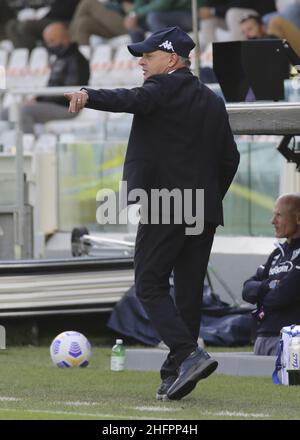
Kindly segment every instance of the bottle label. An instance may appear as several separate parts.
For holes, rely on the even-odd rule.
[[[125,360],[124,356],[111,356],[111,371],[123,371],[125,366]]]
[[[290,369],[300,369],[299,360],[299,355],[300,353],[298,351],[294,351],[294,349],[291,353],[290,358]]]
[[[289,347],[289,369],[292,370],[299,370],[300,368],[300,345],[298,340],[297,342],[292,340]]]

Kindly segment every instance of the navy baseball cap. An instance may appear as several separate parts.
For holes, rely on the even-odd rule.
[[[184,32],[181,28],[177,27],[169,27],[155,32],[145,40],[141,42],[131,44],[127,46],[130,53],[134,56],[138,57],[142,57],[144,52],[145,53],[153,52],[159,50],[171,53],[175,53],[185,58],[188,58],[191,50],[195,47],[195,43],[186,32]]]

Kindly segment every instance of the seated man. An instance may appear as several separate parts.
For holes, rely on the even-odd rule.
[[[277,2],[277,11],[269,13],[264,15],[263,18],[264,23],[268,24],[271,19],[276,16],[282,17],[283,18],[288,21],[292,22],[292,24],[298,28],[300,28],[300,4],[298,0],[288,0],[286,3],[284,0],[283,4],[281,4]]]
[[[271,12],[276,11],[275,0],[204,0],[202,5],[199,9],[198,15],[201,21],[201,39],[204,47],[211,42],[217,40],[216,31],[217,27],[228,31],[228,40],[241,40],[242,38],[240,27],[240,22],[243,17],[258,14],[263,15]]]
[[[50,23],[59,22],[69,23],[80,0],[54,0],[51,4],[49,12],[42,19],[31,19],[23,21],[16,19],[9,20],[5,27],[6,37],[11,40],[15,48],[20,48],[25,47],[31,50],[42,40],[43,31]]]
[[[290,193],[281,196],[276,200],[272,221],[277,239],[287,238],[283,244],[278,243],[276,248],[269,257],[265,265],[259,267],[255,275],[246,281],[243,287],[242,296],[245,301],[257,305],[257,310],[253,313],[257,320],[257,338],[254,347],[254,355],[276,355],[279,347],[280,331],[282,327],[294,324],[300,324],[300,193]]]
[[[267,25],[264,24],[261,17],[258,15],[251,15],[241,20],[240,26],[242,34],[245,39],[251,39],[274,38],[285,39],[290,45],[300,58],[300,29],[295,26],[287,20],[279,16],[276,16],[271,19]]]
[[[68,31],[64,24],[57,22],[47,26],[43,33],[43,37],[49,53],[56,56],[55,60],[51,66],[51,71],[48,83],[48,87],[87,85],[89,78],[89,63],[80,52],[76,43],[71,43]],[[62,96],[39,96],[29,101],[23,103],[21,110],[21,122],[22,130],[26,133],[34,133],[34,123],[44,123],[52,120],[61,119],[71,119],[75,115],[68,112],[68,101]],[[9,108],[4,108],[0,115],[0,119],[5,120],[9,120]]]

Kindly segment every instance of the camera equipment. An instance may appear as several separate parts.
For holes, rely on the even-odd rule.
[[[282,40],[269,38],[271,39],[259,39],[243,41],[223,42],[213,43],[213,68],[216,75],[224,96],[227,102],[243,102],[252,90],[255,100],[267,100],[276,101],[284,99],[284,79],[289,78],[290,63],[287,55],[288,49],[284,46]]]
[[[294,143],[292,148],[289,148],[289,146],[291,139],[295,137],[292,135],[285,135],[281,141],[277,149],[286,159],[288,162],[292,162],[296,164],[296,168],[300,173],[300,149],[296,148],[295,140],[294,138]]]

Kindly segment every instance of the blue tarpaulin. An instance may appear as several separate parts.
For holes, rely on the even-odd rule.
[[[252,308],[232,306],[220,300],[219,296],[212,292],[210,286],[205,286],[204,289],[202,315],[200,332],[200,336],[207,345],[220,346],[225,346],[244,345],[251,344],[253,329],[253,320],[251,314]],[[115,307],[111,315],[107,324],[108,327],[118,333],[136,340],[150,346],[155,346],[161,342],[161,338],[152,325],[140,301],[136,296],[134,285],[129,290],[118,303]],[[170,294],[173,296],[172,288]]]

